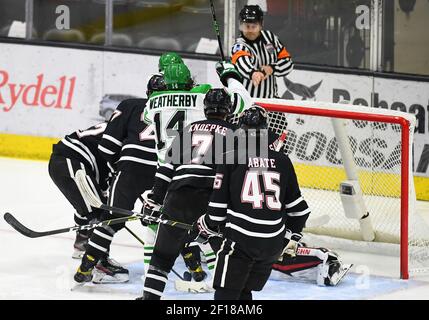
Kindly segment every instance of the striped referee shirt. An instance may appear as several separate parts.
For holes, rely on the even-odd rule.
[[[266,30],[262,30],[260,35],[257,39],[253,41],[246,39],[243,35],[236,40],[231,52],[232,62],[237,68],[244,79],[243,84],[253,98],[277,98],[278,94],[277,85],[275,77],[283,77],[289,74],[293,69],[294,65],[290,55],[277,36],[270,31]],[[252,76],[254,72],[260,70],[264,65],[273,67],[273,74],[266,79],[262,81],[259,85],[255,87],[252,82]]]

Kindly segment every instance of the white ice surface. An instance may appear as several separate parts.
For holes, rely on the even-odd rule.
[[[142,286],[141,278],[144,273],[142,261],[143,253],[142,246],[124,230],[118,233],[111,248],[111,256],[130,269],[130,283],[118,285],[86,285],[71,291],[73,275],[80,261],[71,259],[74,234],[70,233],[35,239],[26,238],[15,231],[1,218],[0,223],[0,299],[133,299],[141,294]],[[254,294],[255,299],[279,300],[300,299],[429,299],[429,276],[420,276],[408,281],[398,280],[398,258],[351,252],[340,252],[344,262],[355,264],[351,272],[337,288],[318,287],[314,284],[285,280],[278,280],[279,276],[275,271],[263,291]],[[46,162],[42,162],[0,158],[0,213],[10,212],[29,228],[40,231],[73,226],[73,209],[49,178]],[[164,299],[212,299],[214,294],[194,294],[177,292],[174,288],[174,280],[178,278],[171,272],[165,293]],[[131,222],[128,227],[141,234],[142,227],[139,222]],[[176,272],[183,273],[184,265],[179,257],[175,267]],[[429,214],[429,204],[421,202],[418,207]]]

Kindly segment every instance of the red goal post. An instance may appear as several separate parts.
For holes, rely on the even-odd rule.
[[[301,119],[298,121],[288,121],[288,130],[294,130],[295,123],[299,126],[303,123],[307,122],[312,122],[312,119],[327,118],[332,119],[342,119],[357,122],[368,122],[371,124],[364,127],[376,131],[376,124],[391,124],[400,126],[401,130],[400,137],[400,163],[387,166],[395,167],[400,165],[400,170],[396,173],[400,175],[400,224],[399,228],[400,262],[400,277],[403,279],[409,279],[409,221],[410,209],[414,206],[409,204],[416,201],[414,191],[411,158],[412,146],[414,129],[416,124],[416,119],[414,115],[392,110],[373,108],[343,104],[338,104],[322,102],[306,101],[296,101],[273,99],[255,99],[255,103],[263,107],[270,112],[270,128],[281,132],[282,128],[281,121],[271,120],[274,118],[284,115],[286,119],[292,115],[296,117],[303,117],[310,116],[309,120]],[[377,149],[371,150],[369,146],[367,150],[363,150],[363,153],[370,155],[377,151]],[[342,139],[348,144],[353,136],[351,133],[347,133],[348,139]],[[356,157],[356,152],[359,148],[350,146],[350,150],[355,150],[352,158]],[[339,144],[339,137],[335,136],[332,145]],[[320,123],[321,128],[327,128],[326,124]],[[317,186],[309,186],[310,189],[317,189]],[[370,195],[370,197],[375,197],[380,198],[380,195]],[[308,123],[309,128],[313,127],[313,123]],[[320,190],[327,190],[327,187],[321,187]],[[353,206],[357,201],[351,200]],[[294,163],[296,159],[292,156],[291,158]],[[339,127],[346,127],[345,123]],[[352,123],[349,128],[355,127]],[[315,122],[314,127],[319,126]],[[380,200],[381,206],[384,200]],[[371,142],[365,143],[370,146]],[[300,176],[298,172],[298,178],[300,181]],[[374,234],[378,235],[376,229]],[[369,137],[367,141],[372,141]],[[384,234],[384,230],[379,233]],[[344,222],[338,222],[340,225]],[[333,224],[336,223],[334,218]],[[385,224],[392,223],[390,221]],[[344,165],[345,160],[342,160]]]

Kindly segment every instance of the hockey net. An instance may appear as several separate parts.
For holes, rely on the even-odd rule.
[[[257,103],[269,111],[269,127],[279,135],[287,129],[287,135],[284,146],[284,152],[288,154],[294,164],[303,195],[312,210],[311,218],[329,216],[328,221],[322,225],[304,229],[306,233],[319,235],[319,241],[324,238],[335,239],[339,241],[328,241],[328,247],[346,248],[384,254],[390,253],[399,256],[401,278],[407,279],[410,273],[429,271],[429,226],[415,209],[416,202],[411,161],[413,135],[416,121],[413,115],[396,111],[343,104],[265,99],[257,99]]]

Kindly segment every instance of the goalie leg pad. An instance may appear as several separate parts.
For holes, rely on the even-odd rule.
[[[319,271],[317,278],[317,284],[321,286],[334,286],[338,285],[351,268],[354,265],[350,264],[343,264],[336,253],[331,251],[326,252],[328,255],[327,260],[322,264],[318,266]]]
[[[293,278],[310,281],[316,281],[317,284],[321,286],[337,286],[353,265],[349,264],[343,264],[336,253],[324,248],[319,248],[301,247],[297,249],[296,257],[292,257],[285,255],[278,262],[273,265],[273,269],[276,270]]]

